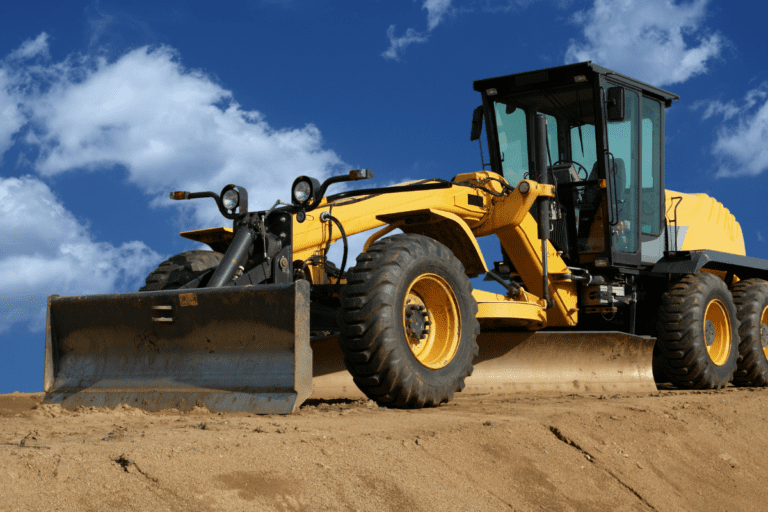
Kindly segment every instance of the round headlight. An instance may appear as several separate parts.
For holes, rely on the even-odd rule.
[[[304,203],[311,197],[312,189],[311,183],[308,181],[300,181],[295,184],[293,191],[293,198],[295,202],[300,203]]]
[[[228,210],[234,210],[238,206],[239,200],[239,195],[237,191],[233,189],[230,189],[225,192],[222,197],[222,203],[224,207]]]

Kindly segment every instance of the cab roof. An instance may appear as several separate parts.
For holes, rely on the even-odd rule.
[[[585,62],[554,67],[474,81],[474,90],[484,93],[489,89],[494,88],[500,96],[519,92],[539,89],[543,87],[553,87],[577,83],[577,77],[584,77],[582,82],[594,83],[600,75],[641,90],[647,95],[661,99],[668,108],[674,100],[678,100],[679,96],[675,94],[587,61]]]

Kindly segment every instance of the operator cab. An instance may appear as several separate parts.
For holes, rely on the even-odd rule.
[[[534,120],[536,113],[545,114],[547,119],[547,163],[551,182],[557,185],[558,220],[553,221],[552,242],[570,265],[623,267],[627,270],[652,265],[663,256],[664,247],[664,108],[680,97],[673,94],[591,63],[587,62],[477,81],[473,88],[482,94],[483,104],[476,110],[473,120],[472,140],[480,139],[481,119],[485,120],[491,170],[502,175],[514,187],[524,178],[535,179]]]

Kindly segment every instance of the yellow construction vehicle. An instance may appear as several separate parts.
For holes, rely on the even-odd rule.
[[[182,253],[161,264],[138,293],[49,298],[45,380],[46,400],[68,406],[128,403],[152,410],[206,405],[212,411],[293,412],[314,390],[315,396],[351,396],[357,389],[386,406],[413,408],[440,405],[462,389],[593,390],[654,390],[656,381],[671,382],[678,387],[718,389],[730,384],[764,387],[768,382],[768,262],[746,256],[740,225],[722,205],[706,195],[675,193],[664,188],[664,112],[678,96],[589,62],[476,81],[483,103],[474,111],[470,140],[479,140],[485,125],[490,162],[481,171],[381,188],[350,189],[326,196],[331,184],[371,178],[371,170],[361,169],[322,182],[303,175],[293,183],[290,203],[277,202],[270,210],[250,212],[245,188],[229,184],[219,193],[172,192],[171,200],[212,198],[232,226],[181,233],[186,238],[208,244],[212,250]],[[352,268],[347,268],[347,236],[375,229]],[[502,244],[502,261],[488,264],[476,239],[494,234]],[[482,275],[503,285],[504,295],[473,289],[470,278]],[[328,246],[340,240],[345,246],[340,268],[327,261]]]

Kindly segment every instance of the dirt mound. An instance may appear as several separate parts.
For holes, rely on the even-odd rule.
[[[71,412],[40,403],[41,395],[0,395],[0,511],[33,510],[282,510],[501,510],[538,511],[638,510],[679,511],[765,510],[768,492],[762,481],[768,449],[764,433],[768,408],[768,390],[730,389],[714,392],[662,391],[645,395],[458,395],[456,401],[438,408],[418,411],[389,410],[366,400],[311,401],[293,416],[253,416],[245,414],[213,414],[204,409],[181,413],[171,410],[151,414],[124,405],[114,409],[82,408]]]

